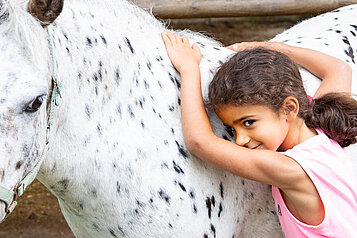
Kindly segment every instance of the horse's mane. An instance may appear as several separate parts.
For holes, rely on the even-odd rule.
[[[11,35],[13,41],[17,42],[24,50],[25,56],[37,66],[41,71],[46,72],[49,65],[43,62],[49,62],[48,58],[50,54],[48,47],[43,47],[48,45],[48,38],[47,33],[38,22],[27,10],[28,0],[0,0],[0,34]],[[64,5],[69,5],[69,8],[78,8],[79,12],[82,5],[87,9],[93,9],[93,11],[99,11],[104,15],[113,13],[115,15],[116,10],[118,19],[130,19],[134,18],[140,20],[143,24],[147,24],[150,29],[157,29],[164,30],[167,23],[156,19],[153,15],[136,6],[131,2],[123,0],[65,0]],[[184,37],[188,37],[194,40],[197,38],[197,33],[193,34],[189,31],[180,31],[179,34]],[[212,44],[219,45],[211,39],[200,36],[199,41],[206,41]],[[61,21],[72,21],[72,19],[68,19],[62,18]],[[51,25],[48,27],[51,33]]]

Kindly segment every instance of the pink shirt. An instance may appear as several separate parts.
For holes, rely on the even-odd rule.
[[[316,237],[331,237],[348,238],[357,237],[357,189],[356,178],[352,163],[346,151],[333,140],[329,139],[321,130],[318,130],[318,134],[287,151],[282,153],[296,161],[304,170],[308,175],[314,184],[319,194],[325,209],[325,217],[321,224],[314,226],[305,224],[296,219],[290,212],[286,206],[279,189],[273,186],[272,191],[276,209],[285,237],[290,238],[294,238],[307,237],[311,238]]]

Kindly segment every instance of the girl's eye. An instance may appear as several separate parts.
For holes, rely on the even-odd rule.
[[[252,120],[247,120],[243,122],[243,125],[246,127],[251,127],[254,123],[256,121]]]

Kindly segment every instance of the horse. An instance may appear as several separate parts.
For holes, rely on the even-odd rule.
[[[170,62],[160,35],[166,28],[165,24],[146,11],[125,0],[53,0],[0,0],[0,141],[0,220],[4,219],[16,205],[16,199],[36,176],[57,198],[66,221],[76,237],[281,237],[282,233],[277,218],[269,186],[235,176],[203,162],[190,154],[184,145],[180,121],[180,77]],[[347,62],[356,72],[355,57],[357,46],[357,5],[351,5],[307,20],[277,36],[272,40],[319,50],[335,56]],[[208,85],[217,67],[234,53],[219,43],[200,34],[185,30],[175,32],[197,43],[203,55],[201,66],[203,95],[206,99]],[[212,111],[208,111],[215,133],[222,138],[233,141],[232,136]],[[312,95],[320,83],[319,79],[301,69],[307,92]],[[350,146],[351,155],[355,157],[356,147]],[[357,91],[354,79],[353,92]]]

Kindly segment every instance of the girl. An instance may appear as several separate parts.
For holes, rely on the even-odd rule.
[[[343,147],[356,143],[357,129],[357,102],[350,96],[352,76],[352,69],[345,63],[335,58],[313,50],[289,46],[281,43],[259,42],[235,44],[229,47],[238,52],[220,67],[209,87],[209,101],[208,106],[214,110],[223,122],[233,132],[237,145],[216,136],[213,132],[207,116],[201,94],[199,65],[201,58],[200,50],[195,43],[191,48],[187,39],[183,39],[169,32],[164,32],[162,36],[169,56],[176,69],[180,72],[182,80],[181,96],[182,100],[181,110],[183,132],[186,146],[191,153],[208,162],[242,177],[273,185],[272,191],[277,211],[285,237],[354,237],[357,226],[357,192],[356,179],[351,162]],[[296,62],[323,80],[313,99],[310,103],[303,86]]]

